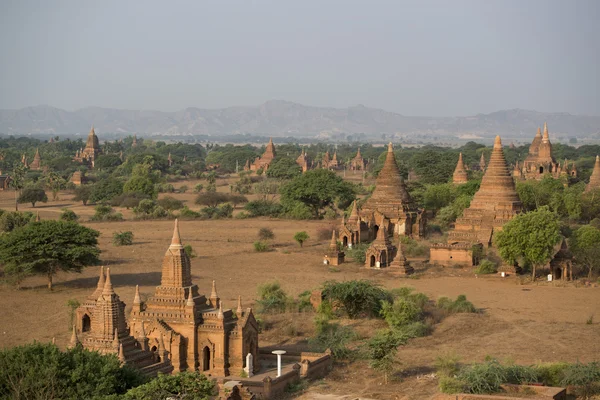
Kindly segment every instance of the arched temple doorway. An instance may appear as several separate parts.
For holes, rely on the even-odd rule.
[[[210,354],[210,350],[208,346],[206,346],[203,348],[202,355],[202,362],[203,360],[202,366],[202,370],[204,371],[208,371],[210,368],[210,360],[211,356]]]
[[[90,331],[91,327],[91,322],[90,318],[88,314],[84,314],[83,318],[82,319],[82,332],[86,332]]]
[[[371,255],[370,260],[370,267],[375,267],[376,263],[376,259],[374,255]]]

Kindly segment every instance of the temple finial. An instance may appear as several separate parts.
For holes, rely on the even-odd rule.
[[[238,298],[238,303],[236,313],[238,317],[238,318],[242,316],[243,312],[241,297],[241,295],[239,295]]]
[[[140,328],[139,337],[142,338],[146,338],[146,334],[144,326],[144,322],[142,321]]]
[[[125,363],[125,357],[124,352],[123,345],[122,342],[119,346],[119,351],[118,358],[121,363]]]
[[[493,148],[496,149],[502,149],[502,144],[500,136],[498,134],[495,139]]]
[[[219,320],[223,320],[224,319],[224,315],[222,305],[222,304],[220,301],[218,314],[217,316]]]
[[[104,266],[101,266],[100,269],[100,274],[97,286],[97,288],[101,290],[102,289],[104,288],[105,281]]]
[[[393,151],[393,146],[392,142],[389,142],[388,145],[388,151],[387,149],[388,153],[394,152]]]
[[[118,328],[115,328],[114,332],[113,345],[118,348],[120,342],[119,341]]]
[[[72,335],[70,341],[68,348],[73,348],[77,347],[80,343],[77,334],[76,325],[73,325]]]
[[[541,137],[541,129],[539,126],[537,129],[536,137]]]
[[[110,295],[114,294],[113,286],[112,286],[110,274],[110,268],[106,268],[106,279],[104,285],[102,294],[105,295]]]
[[[172,236],[172,241],[170,247],[175,248],[182,248],[182,244],[179,230],[178,219],[175,219],[173,237]]]
[[[190,287],[188,297],[187,299],[186,306],[191,307],[193,307],[195,304],[193,298],[192,290]]]
[[[135,305],[141,304],[141,300],[139,292],[139,287],[137,284],[136,287],[134,299],[133,304],[137,304]]]

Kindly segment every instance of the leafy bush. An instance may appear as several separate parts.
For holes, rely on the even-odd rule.
[[[429,253],[429,248],[426,244],[421,244],[414,239],[407,236],[402,236],[400,240],[403,245],[402,249],[406,256],[413,257],[420,257],[425,256]]]
[[[347,257],[352,258],[356,262],[360,264],[364,264],[366,260],[366,251],[370,245],[362,243],[358,243],[360,244],[355,245],[350,248],[344,250]]]
[[[439,389],[442,393],[451,394],[455,394],[463,392],[467,390],[464,383],[460,380],[456,378],[448,376],[441,376],[439,380]]]
[[[283,212],[283,208],[280,203],[278,203],[266,200],[257,200],[248,202],[244,207],[245,210],[248,211],[251,217],[267,216],[270,217],[279,217],[282,212]]]
[[[44,190],[39,188],[25,188],[22,192],[18,198],[17,202],[21,204],[24,203],[31,203],[33,208],[37,202],[41,202],[45,203],[49,200]]]
[[[185,206],[180,210],[179,214],[179,218],[182,219],[196,219],[202,217],[202,214],[198,212],[194,211],[190,209],[186,206]]]
[[[184,246],[184,250],[187,255],[189,258],[193,258],[197,257],[197,255],[193,248],[190,244]]]
[[[156,191],[159,193],[174,193],[175,191],[175,189],[173,185],[171,184],[157,184],[156,187]]]
[[[468,301],[465,295],[459,295],[456,300],[452,301],[451,299],[446,297],[442,297],[438,299],[437,307],[450,313],[475,313],[478,311],[472,303]]]
[[[100,204],[95,207],[95,213],[90,220],[95,221],[118,221],[123,220],[122,213],[116,213],[110,205]]]
[[[465,383],[466,388],[469,393],[482,394],[491,394],[499,391],[501,385],[507,382],[507,376],[505,368],[496,360],[491,360],[481,364],[474,364],[467,367],[460,372],[458,376],[459,380]]]
[[[459,364],[460,358],[456,354],[452,353],[448,353],[436,357],[435,366],[437,373],[442,376],[449,377],[453,377],[458,374],[459,370]],[[448,392],[443,391],[447,394]]]
[[[575,386],[577,395],[585,399],[588,399],[595,394],[600,393],[600,362],[592,362],[588,364],[578,363],[569,365],[563,372],[563,376],[561,382],[561,386]]]
[[[124,207],[128,209],[133,208],[138,206],[141,200],[147,199],[151,198],[147,194],[135,192],[131,192],[127,193],[123,193],[118,195],[111,199],[110,203],[113,207],[118,206]]]
[[[350,319],[354,319],[364,315],[371,316],[375,316],[379,315],[382,300],[389,300],[389,294],[378,285],[366,280],[354,280],[344,282],[328,281],[324,283],[322,291],[323,298],[329,301],[341,311],[346,313]]]
[[[288,297],[277,281],[260,285],[258,289],[259,300],[257,302],[259,306],[259,312],[266,313],[284,312],[285,310]]]
[[[27,399],[64,399],[68,400],[102,398],[124,394],[129,388],[140,385],[146,380],[139,371],[127,365],[122,366],[115,355],[102,355],[97,352],[85,350],[79,346],[73,349],[63,352],[59,350],[57,346],[50,344],[34,343],[27,345],[0,350],[0,398]]]
[[[487,259],[483,259],[480,263],[478,267],[475,271],[476,274],[493,274],[497,273],[497,265],[493,262]]]
[[[147,383],[129,390],[124,396],[124,400],[137,400],[141,399],[148,400],[179,399],[186,399],[207,400],[212,398],[216,393],[215,384],[213,380],[198,372],[191,372],[185,371],[173,375],[167,374],[161,374]]]
[[[10,232],[17,228],[22,227],[33,221],[34,217],[33,213],[29,212],[20,212],[16,211],[12,212],[5,212],[2,209],[3,213],[0,217],[0,230],[4,232]]]
[[[205,187],[201,184],[198,184],[194,186],[193,192],[196,193],[200,193],[204,188]]]
[[[65,221],[77,221],[79,218],[77,214],[73,211],[67,208],[63,208],[62,211],[64,211],[60,214],[59,219]]]
[[[273,239],[274,239],[275,236],[272,230],[272,229],[265,227],[261,228],[260,227],[258,234],[258,238],[262,241]]]
[[[302,248],[304,242],[309,239],[309,235],[304,231],[299,231],[301,232],[296,232],[296,234],[294,236],[294,240],[296,240],[300,245]]]
[[[221,193],[214,191],[216,192],[208,192],[199,194],[195,199],[195,203],[199,205],[203,205],[209,207],[215,207],[220,204],[228,202],[230,199],[230,195],[226,193]]]
[[[127,232],[117,232],[113,233],[113,245],[118,246],[131,246],[133,243],[133,232],[129,231],[125,231]]]
[[[228,203],[217,206],[212,206],[206,207],[201,210],[202,214],[205,218],[219,219],[224,218],[231,218],[233,214],[233,206]]]
[[[265,252],[269,251],[269,244],[263,241],[257,241],[253,243],[254,250],[257,252]]]
[[[169,211],[172,210],[178,210],[182,208],[183,208],[183,202],[170,196],[166,196],[163,198],[158,200],[157,203],[160,206],[164,209]]]
[[[138,206],[133,208],[133,210],[136,219],[143,219],[141,220],[154,219],[165,218],[169,216],[169,213],[161,206],[155,201],[150,199],[145,199],[140,201]]]
[[[334,358],[347,358],[352,352],[346,347],[349,342],[358,336],[350,326],[342,326],[336,323],[330,323],[326,320],[318,317],[315,322],[316,326],[316,334],[309,339],[309,344],[313,347],[315,351],[324,351],[328,349],[330,350]]]
[[[178,190],[179,190],[179,193],[186,193],[188,190],[189,189],[187,185],[183,185],[181,186],[180,186]]]
[[[409,299],[405,298],[398,298],[392,303],[385,300],[381,302],[381,306],[380,315],[384,318],[391,328],[398,328],[421,320],[423,311],[419,306]]]

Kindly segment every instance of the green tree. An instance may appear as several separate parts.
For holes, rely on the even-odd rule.
[[[548,207],[541,207],[534,211],[518,215],[503,226],[502,231],[495,234],[494,240],[501,256],[505,261],[511,265],[518,261],[522,261],[527,265],[532,265],[532,278],[535,279],[537,267],[545,265],[550,260],[553,255],[554,246],[560,241],[560,225],[558,216],[555,212],[550,211]]]
[[[123,192],[123,183],[118,179],[113,177],[109,177],[109,178],[101,180],[93,185],[91,194],[88,200],[94,203],[98,203],[104,201],[109,201],[115,197],[121,195]]]
[[[16,163],[13,169],[11,176],[11,180],[9,181],[9,185],[14,189],[15,193],[15,211],[18,211],[18,206],[19,202],[18,199],[18,195],[23,188],[25,184],[25,179],[26,171],[25,167],[20,164],[21,163]]]
[[[80,272],[86,266],[97,264],[100,251],[97,240],[99,232],[73,222],[63,221],[46,220],[32,223],[20,229],[15,230],[5,235],[0,238],[0,260],[5,266],[6,275],[15,274],[45,274],[48,279],[48,288],[52,291],[52,278],[60,270],[67,272]]]
[[[92,195],[92,186],[90,185],[81,185],[74,189],[75,196],[73,198],[74,201],[81,201],[84,206],[86,206]]]
[[[124,397],[127,400],[162,400],[168,398],[174,399],[207,400],[211,399],[216,394],[215,389],[214,382],[204,375],[197,372],[182,372],[174,375],[169,375],[159,374],[157,378],[153,379],[147,383],[129,390]]]
[[[294,236],[294,240],[296,240],[300,245],[302,248],[304,242],[309,239],[309,235],[304,231],[299,231],[301,232],[296,232]]]
[[[43,189],[35,188],[25,188],[22,192],[18,199],[18,203],[22,204],[23,203],[31,203],[33,208],[37,202],[41,202],[45,203],[48,201],[48,197]]]
[[[52,171],[47,174],[46,179],[46,185],[50,188],[53,197],[53,201],[57,201],[59,191],[64,188],[66,184],[66,180],[62,176],[57,173]]]
[[[281,179],[292,179],[302,174],[302,170],[300,166],[296,162],[296,161],[288,157],[276,157],[270,165],[265,175],[270,178]]]
[[[123,193],[142,193],[151,197],[155,198],[157,194],[155,186],[156,180],[151,172],[151,166],[147,164],[137,164],[133,169],[131,178],[127,181],[123,187]]]
[[[346,182],[340,177],[333,172],[325,169],[307,171],[307,172],[295,178],[290,182],[282,186],[280,190],[281,194],[281,201],[284,206],[292,205],[296,202],[300,202],[311,208],[313,211],[315,218],[319,219],[321,210],[328,206],[332,206],[336,200],[340,202],[339,207],[344,210],[355,198],[352,184]]]
[[[115,355],[104,355],[78,347],[62,352],[54,344],[34,343],[0,350],[0,398],[7,399],[62,399],[71,400],[88,399],[125,394],[128,389],[143,383],[145,379],[138,370],[126,365],[122,366]]]
[[[94,167],[99,170],[106,170],[120,166],[122,162],[119,156],[114,154],[108,154],[106,155],[101,155],[96,158],[94,163]]]
[[[577,263],[586,267],[588,271],[588,278],[591,278],[593,271],[600,270],[600,230],[590,225],[585,225],[576,230],[570,240],[570,247]]]
[[[210,207],[215,207],[222,203],[228,202],[230,199],[230,195],[226,193],[214,192],[205,192],[207,193],[202,193],[197,196],[194,202],[199,205],[204,205]]]
[[[370,367],[383,373],[384,377],[384,384],[388,384],[388,377],[395,369],[398,363],[396,359],[398,346],[401,344],[398,335],[393,331],[389,329],[380,331],[368,341],[367,346],[368,355],[370,360]]]
[[[5,232],[10,232],[17,228],[25,226],[34,220],[34,214],[30,212],[23,212],[16,211],[12,212],[4,212],[0,217],[0,231]]]

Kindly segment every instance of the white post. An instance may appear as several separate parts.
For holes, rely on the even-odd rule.
[[[274,350],[276,351],[272,351],[272,353],[277,355],[277,377],[281,376],[282,362],[281,356],[287,352],[283,350]]]
[[[248,353],[246,357],[246,366],[244,369],[248,377],[249,378],[253,376],[253,357],[251,353]]]

